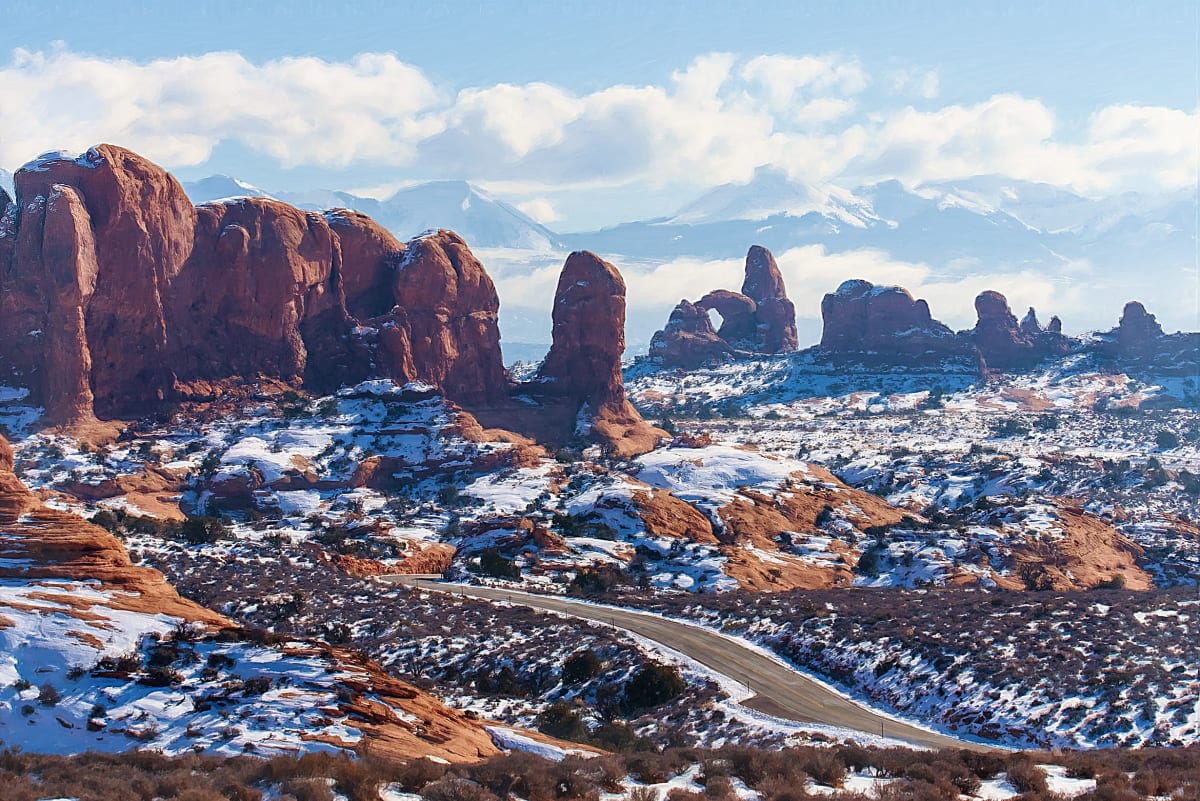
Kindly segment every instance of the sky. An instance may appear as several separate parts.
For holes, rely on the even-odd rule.
[[[269,2],[72,2],[0,0],[0,166],[12,170],[47,149],[81,150],[102,140],[128,146],[168,167],[184,180],[225,172],[269,190],[332,188],[381,196],[413,181],[446,178],[472,179],[559,231],[581,230],[668,214],[713,185],[748,181],[758,167],[772,166],[799,180],[848,186],[894,178],[908,185],[992,173],[1051,183],[1096,198],[1132,190],[1159,195],[1195,187],[1200,134],[1197,122],[1200,27],[1193,2],[794,2],[632,2],[601,0],[534,3]]]

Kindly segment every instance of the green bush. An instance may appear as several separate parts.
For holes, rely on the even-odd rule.
[[[514,561],[506,558],[495,548],[490,548],[483,551],[480,557],[479,572],[483,575],[495,578],[514,579],[520,579],[520,570]]]
[[[626,707],[632,711],[658,706],[682,694],[686,690],[687,684],[674,666],[651,661],[639,669],[624,685],[624,698]]]
[[[583,649],[572,654],[564,661],[561,675],[562,683],[566,685],[579,684],[598,675],[602,668],[601,660],[595,652],[590,649]]]
[[[537,716],[537,726],[539,731],[550,736],[573,741],[582,741],[587,739],[588,731],[578,712],[568,704],[559,702],[551,705]]]

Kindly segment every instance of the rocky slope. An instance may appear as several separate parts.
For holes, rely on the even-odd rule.
[[[107,531],[71,513],[50,509],[13,475],[13,451],[0,439],[0,680],[0,737],[33,750],[122,750],[139,745],[174,753],[197,749],[228,753],[347,749],[397,757],[431,756],[460,763],[499,753],[483,722],[449,709],[429,695],[384,673],[377,665],[320,643],[299,641],[273,643],[180,596],[156,569],[134,566],[121,543]]]

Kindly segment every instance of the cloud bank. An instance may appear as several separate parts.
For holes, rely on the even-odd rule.
[[[366,53],[345,61],[290,57],[255,64],[234,51],[140,62],[82,54],[64,48],[45,52],[15,51],[0,69],[0,163],[12,168],[53,146],[81,150],[102,140],[126,145],[172,168],[204,164],[222,141],[236,142],[284,167],[306,165],[334,168],[363,164],[492,182],[514,182],[560,190],[592,186],[708,186],[749,180],[757,166],[771,165],[800,180],[850,182],[896,178],[909,185],[990,173],[1057,184],[1091,195],[1131,190],[1166,191],[1195,186],[1200,122],[1196,110],[1123,104],[1100,107],[1080,126],[1065,126],[1043,101],[1004,93],[967,105],[936,106],[938,75],[921,69],[872,77],[856,59],[838,54],[737,56],[719,52],[699,57],[660,85],[614,85],[579,94],[547,82],[455,88],[439,86],[420,69],[389,53]],[[890,102],[866,109],[863,97],[871,86]]]

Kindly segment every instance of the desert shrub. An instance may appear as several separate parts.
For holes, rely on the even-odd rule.
[[[728,776],[720,775],[716,775],[706,779],[704,794],[707,798],[716,801],[722,801],[737,798],[737,794],[731,781]]]
[[[666,801],[708,801],[708,797],[703,793],[698,792],[678,787],[670,789],[666,796]]]
[[[564,661],[561,674],[562,683],[566,685],[578,684],[595,677],[601,672],[602,664],[598,655],[592,649],[583,649],[572,654]]]
[[[642,666],[624,685],[623,695],[626,706],[631,710],[639,710],[660,705],[682,694],[687,686],[678,669],[672,666],[652,661]]]
[[[179,535],[187,544],[192,545],[210,544],[222,539],[226,539],[230,536],[227,528],[220,519],[210,516],[203,516],[189,518],[179,526]]]
[[[520,579],[520,570],[513,560],[507,559],[494,548],[487,548],[480,554],[479,572],[483,575],[495,578]]]
[[[55,707],[61,700],[61,693],[50,683],[48,682],[41,685],[39,689],[38,701],[42,706],[49,707]]]
[[[586,597],[600,595],[608,592],[625,581],[625,577],[619,569],[611,565],[598,565],[591,568],[578,571],[568,586],[568,592],[573,595]]]
[[[802,780],[799,784],[795,782],[777,775],[772,775],[757,783],[755,787],[763,801],[806,801],[809,797],[805,789],[805,784]]]
[[[268,677],[260,676],[248,679],[244,682],[242,690],[244,696],[261,695],[269,690],[272,685],[272,680]]]
[[[474,782],[457,776],[447,776],[422,788],[420,794],[428,801],[498,801],[496,795]]]
[[[619,721],[610,721],[603,724],[592,733],[590,742],[600,748],[614,752],[624,752],[651,746],[651,742],[637,735],[636,731],[629,724]]]
[[[537,722],[538,730],[548,735],[562,739],[577,741],[582,741],[587,737],[588,731],[577,710],[562,702],[550,705],[537,716]]]
[[[1020,755],[1009,760],[1007,766],[1007,778],[1010,784],[1022,794],[1045,794],[1048,790],[1045,773],[1028,756]]]
[[[825,748],[807,748],[794,751],[797,767],[805,773],[820,783],[832,787],[840,787],[846,779],[846,767],[834,750]]]
[[[1180,443],[1179,436],[1169,429],[1162,429],[1155,433],[1155,444],[1158,449],[1163,450],[1169,450],[1177,447]]]
[[[333,791],[326,779],[322,778],[292,778],[284,782],[281,789],[284,794],[291,795],[298,801],[334,801]]]

